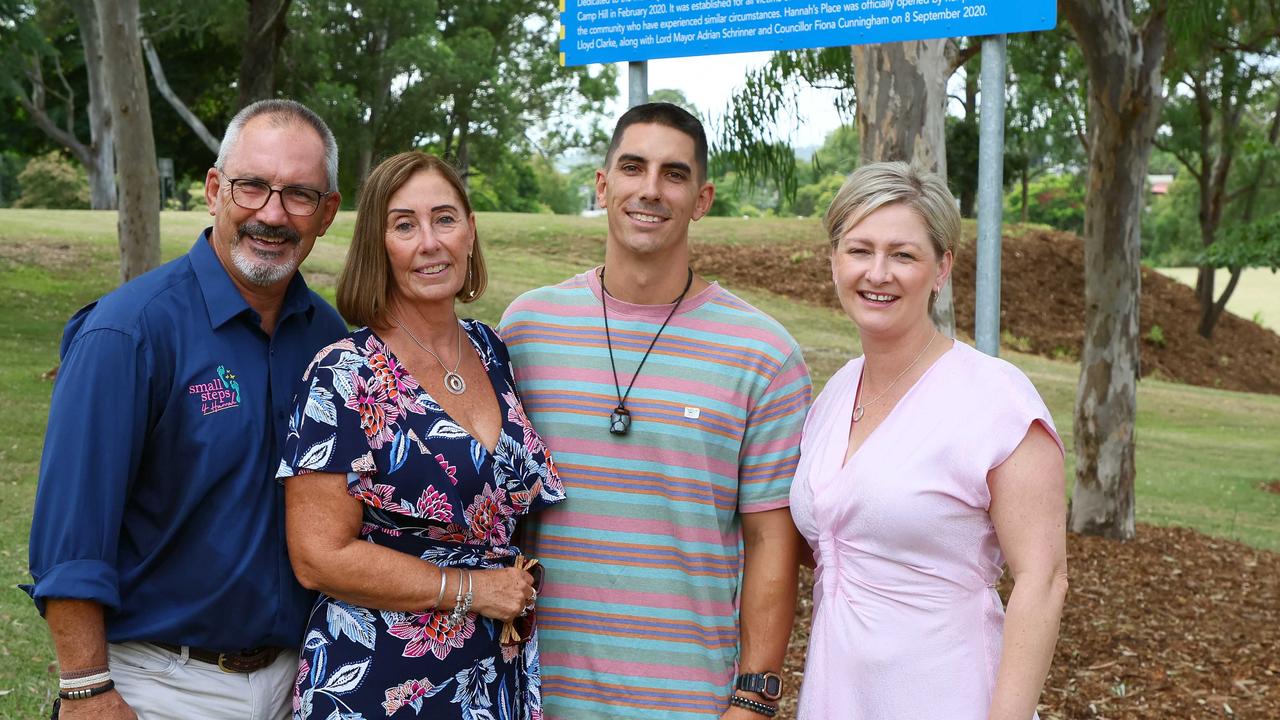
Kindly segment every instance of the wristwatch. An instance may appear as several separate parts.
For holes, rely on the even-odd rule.
[[[737,676],[736,689],[751,692],[755,692],[770,701],[776,701],[782,696],[784,687],[781,676],[772,672],[762,673],[744,673]]]

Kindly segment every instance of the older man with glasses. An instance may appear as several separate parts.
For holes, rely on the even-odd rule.
[[[206,197],[214,221],[187,254],[117,289],[75,314],[63,332],[61,370],[53,393],[30,540],[31,594],[49,624],[60,666],[60,714],[64,720],[79,718],[279,718],[288,714],[301,634],[312,597],[295,582],[285,550],[281,489],[273,478],[297,385],[312,353],[346,332],[340,316],[307,286],[296,270],[338,211],[336,142],[322,119],[291,100],[267,100],[245,107],[228,126],[215,167],[206,174]]]

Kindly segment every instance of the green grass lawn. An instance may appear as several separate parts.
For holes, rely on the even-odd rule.
[[[0,718],[42,718],[50,698],[54,657],[45,627],[17,583],[28,581],[27,537],[51,384],[40,376],[56,364],[61,325],[73,311],[114,287],[119,282],[113,212],[0,210],[0,350],[6,359],[0,366],[0,506],[6,509],[0,527]],[[1264,493],[1260,485],[1280,478],[1276,460],[1280,434],[1280,397],[1228,392],[1145,379],[1139,385],[1137,509],[1139,521],[1192,526],[1204,532],[1280,552],[1280,495]],[[602,258],[606,219],[482,213],[477,222],[490,270],[490,290],[480,301],[462,311],[494,324],[507,304],[525,289],[558,281]],[[860,349],[855,331],[839,311],[798,304],[767,292],[741,291],[742,296],[779,319],[799,340],[819,384]],[[695,225],[695,243],[753,243],[822,237],[815,220],[707,218]],[[1005,356],[1029,374],[1048,404],[1069,449],[1072,443],[1072,406],[1079,369],[1072,364],[1005,351]],[[303,266],[312,284],[331,300],[354,216],[344,212]],[[211,218],[204,214],[167,212],[162,217],[162,253],[165,260],[184,253]]]
[[[1227,310],[1235,315],[1252,320],[1274,331],[1280,332],[1280,274],[1264,268],[1249,268],[1244,270],[1238,283],[1227,305]],[[1197,274],[1197,268],[1157,268],[1158,272],[1194,288]],[[1221,269],[1215,273],[1215,292],[1220,295],[1229,280],[1229,270]]]

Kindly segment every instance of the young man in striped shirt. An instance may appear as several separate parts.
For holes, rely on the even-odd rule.
[[[782,687],[778,678],[794,616],[799,541],[786,506],[811,386],[799,348],[781,324],[690,269],[689,224],[707,214],[715,189],[707,180],[707,142],[700,121],[673,104],[653,103],[632,108],[620,119],[596,182],[599,204],[609,212],[605,264],[557,285],[529,292],[512,303],[501,324],[527,411],[552,451],[569,496],[566,504],[540,515],[526,548],[547,566],[537,609],[546,718],[559,720],[732,718],[742,720],[771,716]]]

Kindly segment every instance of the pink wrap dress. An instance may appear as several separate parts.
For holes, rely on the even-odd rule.
[[[853,404],[863,360],[855,358],[833,376],[815,402],[806,420],[797,474],[790,494],[794,520],[813,551],[816,563],[812,628],[799,707],[800,720],[986,720],[999,664],[1004,610],[995,588],[1004,560],[989,513],[988,471],[1002,463],[1022,441],[1033,422],[1041,422],[1062,448],[1046,406],[1028,379],[1012,365],[957,341],[916,383],[845,464]]]

